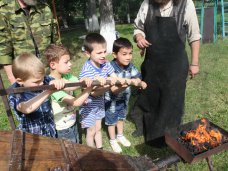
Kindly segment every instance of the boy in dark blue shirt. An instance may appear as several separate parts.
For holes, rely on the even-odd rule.
[[[19,122],[18,129],[19,129],[25,132],[47,136],[52,137],[56,137],[56,132],[52,110],[49,98],[49,96],[57,90],[46,90],[44,91],[40,91],[30,92],[30,91],[19,94],[13,94],[13,93],[9,95],[9,103],[17,118]],[[13,63],[12,68],[13,73],[17,81],[11,86],[12,88],[23,87],[29,87],[43,85],[54,84],[56,89],[58,90],[63,88],[66,83],[62,80],[54,80],[47,76],[45,76],[45,68],[41,61],[37,57],[32,54],[28,53],[24,53],[14,59]]]

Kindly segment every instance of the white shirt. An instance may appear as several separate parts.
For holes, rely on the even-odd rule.
[[[198,21],[194,4],[192,0],[187,0],[186,5],[185,11],[184,22],[183,24],[186,26],[187,30],[187,39],[189,43],[200,39],[201,38]],[[134,31],[134,35],[140,33],[145,37],[144,29],[144,25],[147,15],[149,4],[149,0],[144,0],[140,8],[136,18],[134,22],[135,29]],[[171,12],[172,12],[173,6],[173,1],[171,0],[164,6],[160,8],[160,12],[162,17],[169,17]]]

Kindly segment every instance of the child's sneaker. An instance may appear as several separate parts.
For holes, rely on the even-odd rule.
[[[122,150],[119,144],[118,144],[116,139],[114,140],[110,140],[110,144],[114,152],[119,153],[123,152],[122,151]]]
[[[130,147],[131,145],[130,141],[125,138],[125,136],[117,136],[117,141],[121,143],[122,145],[126,147]]]

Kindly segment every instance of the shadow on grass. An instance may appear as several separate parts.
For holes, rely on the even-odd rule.
[[[146,156],[150,158],[151,158],[152,162],[155,163],[158,161],[163,160],[168,158],[166,157],[169,157],[175,155],[176,153],[172,151],[169,147],[157,148],[147,145],[144,143],[142,144],[136,145],[135,148],[141,156]],[[169,167],[171,167],[170,165]]]
[[[135,146],[136,151],[142,156],[146,155],[152,159],[153,160],[165,158],[168,156],[175,154],[175,152],[167,146],[161,147],[162,148],[157,148],[147,143],[142,143]],[[132,113],[133,107],[138,95],[138,93],[137,89],[133,89],[131,98],[129,104],[129,115],[127,116],[127,120],[135,124],[136,121],[136,119],[138,124],[143,124],[143,121],[140,122],[139,120],[143,118],[139,117],[140,113],[137,113],[137,112],[134,114]],[[134,115],[136,116],[133,116]],[[142,137],[143,139],[143,136]]]

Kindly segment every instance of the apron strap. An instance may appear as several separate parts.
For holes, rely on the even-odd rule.
[[[25,22],[28,30],[30,34],[30,36],[33,42],[35,51],[35,55],[39,58],[41,57],[41,55],[36,42],[34,37],[33,34],[32,30],[29,24],[29,19],[28,21],[29,17],[29,10],[27,9],[23,9],[24,13],[25,11],[26,17],[24,17]]]

